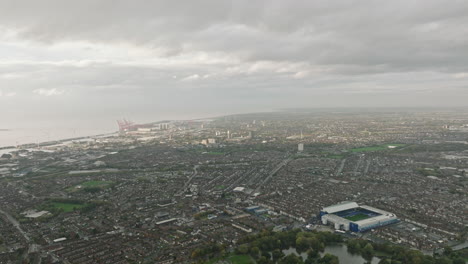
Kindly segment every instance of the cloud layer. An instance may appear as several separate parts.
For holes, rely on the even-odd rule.
[[[158,1],[90,0],[74,1],[52,0],[38,1],[16,0],[0,0],[0,111],[21,102],[30,110],[39,108],[49,115],[59,109],[68,114],[75,107],[82,107],[84,112],[99,112],[106,116],[145,112],[171,117],[174,113],[181,117],[186,112],[206,115],[265,110],[288,107],[379,106],[439,106],[464,105],[468,97],[468,2],[463,0],[329,1]]]

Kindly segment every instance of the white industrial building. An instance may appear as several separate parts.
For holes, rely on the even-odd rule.
[[[301,152],[304,150],[304,144],[303,143],[299,143],[298,146],[298,151]]]

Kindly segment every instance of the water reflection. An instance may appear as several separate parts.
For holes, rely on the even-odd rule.
[[[340,263],[349,264],[363,264],[368,262],[361,256],[359,255],[354,255],[348,252],[347,247],[346,245],[342,244],[336,244],[332,245],[326,246],[324,252],[319,253],[322,256],[327,253],[337,256],[339,259]],[[307,253],[305,252],[304,252],[300,254],[299,255],[295,248],[291,248],[282,251],[286,255],[288,255],[292,253],[301,256],[304,261],[307,257]],[[380,260],[379,258],[375,257],[374,257],[371,262],[373,264],[377,264]]]

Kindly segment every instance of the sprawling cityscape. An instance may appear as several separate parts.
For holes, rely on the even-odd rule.
[[[283,251],[275,255],[274,248],[243,252],[245,244],[257,237],[283,233],[306,237],[329,232],[350,250],[353,241],[366,241],[375,247],[385,244],[416,250],[423,256],[433,256],[433,262],[395,262],[377,250],[366,260],[370,263],[463,263],[468,257],[468,173],[468,111],[459,109],[431,111],[399,110],[364,111],[354,110],[315,111],[303,109],[235,115],[206,119],[175,121],[170,120],[140,125],[127,120],[118,121],[119,132],[102,135],[2,148],[0,160],[0,263],[277,263],[299,263],[286,256],[288,248],[277,247]],[[364,263],[363,255],[359,259],[347,262],[340,257],[340,263]],[[330,258],[329,246],[325,242],[325,255]],[[299,237],[292,247],[300,248]]]
[[[468,264],[468,0],[337,0],[331,1],[285,0],[0,0],[0,264]]]

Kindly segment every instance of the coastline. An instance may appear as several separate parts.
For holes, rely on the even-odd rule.
[[[10,150],[13,151],[20,149],[21,149],[50,146],[65,143],[69,141],[71,141],[82,140],[96,137],[109,136],[117,133],[119,132],[115,131],[114,132],[99,134],[84,136],[68,138],[57,140],[38,142],[40,143],[28,143],[22,144],[15,146],[12,145],[8,146],[2,146],[0,147],[0,151],[3,151],[0,154],[7,153],[6,151]]]

